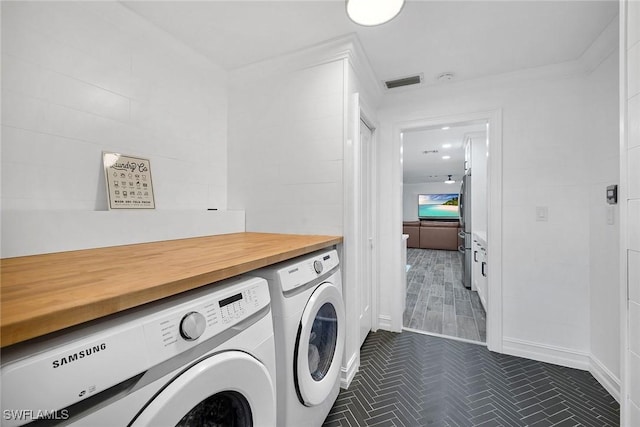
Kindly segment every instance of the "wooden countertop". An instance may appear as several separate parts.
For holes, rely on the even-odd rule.
[[[29,256],[1,259],[0,286],[1,309],[0,346],[3,347],[105,316],[256,269],[338,244],[343,238],[336,236],[301,235],[259,233],[236,233],[221,235]]]

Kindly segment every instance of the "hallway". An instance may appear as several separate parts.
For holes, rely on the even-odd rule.
[[[403,318],[403,326],[408,329],[445,335],[480,342],[486,342],[486,315],[477,293],[465,288],[462,283],[462,253],[451,251],[409,248],[407,254],[407,263],[410,267],[407,273],[407,286],[406,307]]]

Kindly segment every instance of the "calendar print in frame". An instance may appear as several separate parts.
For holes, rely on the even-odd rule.
[[[148,159],[146,159],[110,152],[103,152],[103,160],[109,205],[109,209],[155,209],[154,195],[153,190],[150,163]]]

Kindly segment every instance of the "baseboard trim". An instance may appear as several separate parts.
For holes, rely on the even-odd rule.
[[[572,368],[589,371],[591,364],[591,358],[588,353],[566,348],[537,343],[518,339],[505,337],[503,340],[503,353],[511,355]]]
[[[391,325],[391,316],[387,315],[379,315],[378,318],[378,328],[384,330],[389,331],[393,331]]]
[[[354,353],[348,362],[346,367],[341,367],[340,387],[344,389],[348,388],[359,369],[360,356],[359,352]]]
[[[620,380],[598,359],[592,355],[590,359],[590,366],[589,371],[594,377],[611,395],[620,404],[620,393],[621,387]]]

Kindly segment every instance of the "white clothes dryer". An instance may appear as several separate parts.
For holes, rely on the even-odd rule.
[[[339,394],[341,363],[344,350],[345,330],[345,320],[340,267],[336,250],[318,252],[252,272],[267,279],[271,295],[276,349],[277,426],[282,427],[321,426]]]
[[[147,427],[170,426],[276,426],[274,338],[268,286],[264,279],[241,277],[220,282],[210,285],[58,333],[3,349],[1,370],[3,427],[17,426],[35,421],[34,425],[113,426]]]

